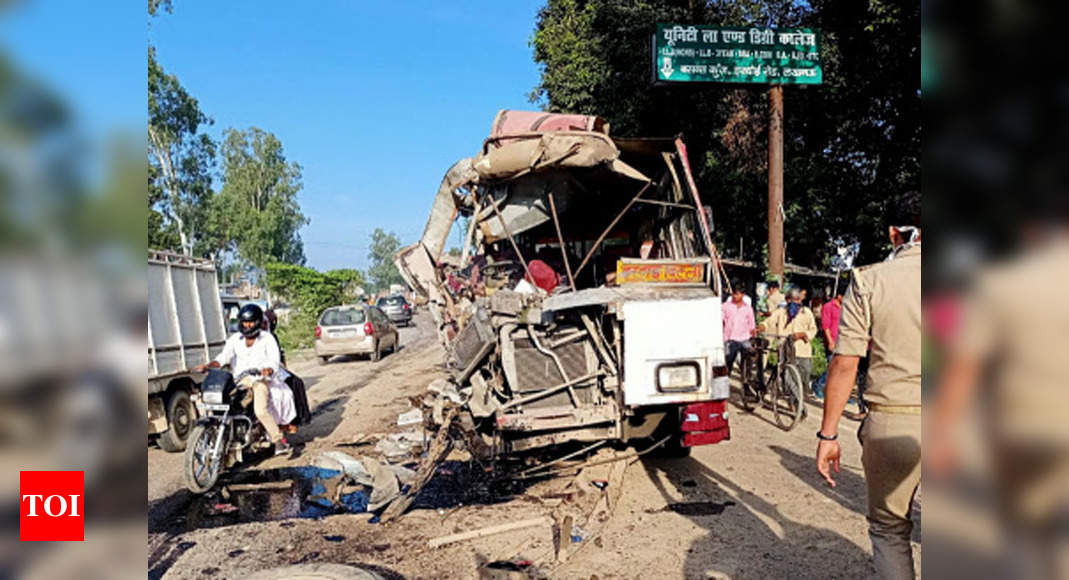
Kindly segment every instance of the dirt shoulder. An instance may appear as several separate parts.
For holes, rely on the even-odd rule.
[[[554,578],[672,578],[865,577],[871,575],[871,552],[864,515],[865,494],[855,422],[843,420],[841,431],[844,459],[837,489],[828,488],[815,473],[813,457],[819,407],[809,406],[810,417],[789,433],[776,428],[767,409],[749,415],[731,406],[732,440],[698,449],[687,459],[641,459],[626,469],[613,514],[585,531],[575,553],[561,564],[553,558],[553,534],[547,525],[429,549],[426,541],[439,536],[554,514],[556,502],[545,500],[567,483],[567,477],[516,487],[508,495],[471,494],[481,499],[471,505],[420,503],[400,520],[388,525],[369,523],[367,514],[248,523],[196,529],[183,520],[183,489],[155,498],[155,503],[171,501],[170,511],[150,526],[150,578],[240,578],[252,571],[304,562],[330,562],[373,566],[389,578],[477,578],[480,565],[497,560],[533,560],[539,569],[530,575]],[[418,327],[401,339],[406,348],[378,363],[344,360],[321,367],[310,361],[296,361],[293,368],[306,380],[316,419],[295,438],[304,448],[296,457],[269,459],[257,468],[307,464],[320,451],[334,449],[357,453],[339,446],[360,434],[396,430],[396,416],[409,408],[409,397],[421,394],[431,380],[440,376],[441,353],[427,318],[418,318]],[[440,485],[465,485],[466,462],[452,461],[443,466]],[[178,463],[178,456],[153,457],[155,464]]]

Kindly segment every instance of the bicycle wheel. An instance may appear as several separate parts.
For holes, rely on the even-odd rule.
[[[852,420],[859,421],[864,418],[867,411],[862,395],[862,390],[859,386],[855,386],[851,393],[851,395],[846,409],[844,409],[843,415]],[[856,412],[850,410],[851,405],[856,406],[857,410]]]
[[[752,412],[760,401],[759,378],[755,362],[752,358],[747,357],[742,360],[742,380],[740,398],[741,405],[746,412]]]
[[[776,394],[774,391],[774,385],[779,384],[778,369],[774,366],[764,368],[763,384],[765,388],[761,394],[760,399],[762,405],[772,408],[776,399]]]
[[[776,381],[776,385],[773,408],[777,424],[786,431],[791,430],[797,423],[801,417],[803,404],[801,398],[802,387],[801,376],[797,369],[792,364],[784,366],[782,379]]]

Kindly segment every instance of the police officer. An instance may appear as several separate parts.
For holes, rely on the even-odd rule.
[[[913,500],[921,479],[921,269],[920,194],[912,193],[901,197],[896,205],[896,220],[889,232],[894,250],[884,263],[857,269],[843,302],[838,342],[828,375],[825,407],[816,456],[818,471],[832,487],[836,486],[831,471],[839,472],[840,452],[837,428],[855,380],[859,358],[865,356],[871,340],[870,359],[865,397],[869,412],[859,431],[867,490],[869,531],[873,546],[875,568],[881,578],[903,579],[915,577],[910,539],[913,526],[910,517]]]

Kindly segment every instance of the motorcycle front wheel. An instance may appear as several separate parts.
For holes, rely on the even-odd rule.
[[[222,460],[221,453],[213,454],[213,449],[218,433],[224,427],[216,422],[211,424],[199,424],[194,427],[189,435],[184,456],[184,471],[186,483],[189,490],[197,494],[205,493],[213,487],[217,481],[222,470]],[[227,441],[222,441],[218,450],[225,449]]]

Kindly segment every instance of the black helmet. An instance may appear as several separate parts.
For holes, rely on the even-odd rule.
[[[239,325],[239,331],[247,338],[254,338],[259,334],[264,318],[263,310],[258,305],[250,303],[245,305],[240,309],[238,317]],[[253,328],[246,328],[244,322],[254,322]]]

